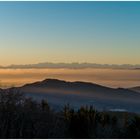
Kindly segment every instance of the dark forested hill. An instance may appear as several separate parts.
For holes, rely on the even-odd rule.
[[[96,107],[97,109],[102,110],[126,110],[130,112],[140,112],[140,107],[139,109],[140,103],[140,95],[138,92],[127,89],[120,88],[116,89],[103,86],[92,83],[78,81],[76,82],[67,82],[62,80],[52,79],[46,79],[46,80],[24,85],[24,86],[19,88],[15,88],[15,90],[19,90],[27,96],[32,98],[38,101],[40,101],[43,99],[47,99],[50,104],[55,109],[61,109],[64,104],[69,104],[76,109],[77,109],[82,105],[92,105]]]

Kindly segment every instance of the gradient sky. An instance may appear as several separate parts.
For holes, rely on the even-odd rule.
[[[19,64],[25,64],[43,62],[88,62],[104,64],[104,63],[111,64],[140,64],[140,2],[0,2],[0,65]]]

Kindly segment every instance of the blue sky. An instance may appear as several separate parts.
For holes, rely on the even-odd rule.
[[[109,64],[139,64],[140,62],[140,2],[0,2],[0,65],[19,64],[25,64],[43,62],[90,62],[104,64],[104,63]]]

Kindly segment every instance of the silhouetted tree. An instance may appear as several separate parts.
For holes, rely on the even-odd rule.
[[[0,138],[140,138],[140,119],[139,115],[133,115],[126,112],[124,118],[120,118],[118,112],[114,112],[113,116],[108,112],[99,112],[94,109],[93,106],[81,106],[81,109],[75,110],[69,106],[69,104],[65,105],[62,111],[54,112],[50,107],[46,100],[42,100],[41,102],[37,102],[30,98],[25,97],[24,95],[14,88],[4,91],[0,89]]]

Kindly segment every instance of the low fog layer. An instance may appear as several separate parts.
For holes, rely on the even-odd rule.
[[[66,69],[62,68],[56,69],[52,69],[48,68],[50,69],[0,69],[0,86],[1,88],[5,88],[13,86],[19,86],[23,85],[27,83],[31,83],[35,81],[44,80],[42,79],[50,78],[61,79],[71,81],[82,81],[91,82],[99,84],[106,86],[113,87],[126,87],[124,88],[130,87],[139,86],[140,80],[140,70],[138,69],[113,69],[92,68],[80,69]]]

